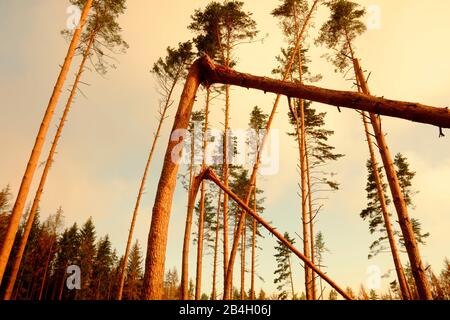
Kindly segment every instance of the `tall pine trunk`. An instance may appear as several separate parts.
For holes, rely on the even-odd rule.
[[[58,128],[51,146],[40,181],[31,209],[17,253],[14,259],[13,265],[11,273],[4,296],[4,300],[9,300],[12,294],[23,256],[34,221],[39,207],[40,202],[49,172],[51,168],[58,144],[75,96],[84,68],[86,62],[90,54],[93,43],[95,39],[96,32],[94,31],[91,35],[81,63],[72,88],[62,116],[59,123]]]
[[[149,300],[159,300],[162,298],[163,288],[164,270],[168,230],[173,196],[176,185],[176,180],[179,167],[179,162],[172,158],[172,153],[182,141],[175,140],[170,137],[165,156],[155,199],[151,224],[148,241],[143,289],[143,298]],[[172,132],[179,129],[187,130],[196,94],[200,83],[200,69],[197,61],[189,71],[174,121]]]
[[[312,200],[312,190],[311,186],[310,167],[308,149],[305,144],[306,169],[307,177],[308,209],[309,213],[308,217],[310,230],[310,242],[311,250],[310,254],[312,263],[315,264],[315,243],[314,222],[314,218]],[[316,275],[312,270],[312,281],[311,285],[312,291],[312,300],[317,300],[316,285]]]
[[[123,262],[121,266],[120,274],[119,279],[119,284],[117,296],[117,300],[122,300],[123,290],[125,282],[126,272],[126,267],[128,259],[132,244],[132,240],[136,221],[139,210],[140,205],[142,196],[144,192],[148,173],[153,157],[163,124],[166,117],[167,112],[171,104],[171,98],[177,82],[178,75],[173,82],[171,86],[165,101],[164,106],[160,115],[158,126],[151,148],[145,168],[138,193],[138,194],[133,213],[125,252]]]
[[[184,238],[183,242],[182,263],[181,288],[181,300],[189,300],[189,290],[188,286],[189,278],[188,272],[189,266],[189,258],[190,240],[193,214],[193,210],[190,210],[188,203],[188,207],[186,217]],[[191,201],[191,192],[193,185],[193,180],[195,175],[194,168],[194,157],[195,147],[194,143],[195,141],[193,133],[191,136],[191,149],[189,171],[189,184],[188,191],[189,193],[188,202]]]
[[[251,295],[250,299],[255,301],[255,279],[256,257],[256,243],[257,229],[257,225],[256,220],[253,220],[252,227],[252,249],[251,260],[252,258],[251,265]],[[254,212],[257,212],[257,197],[256,188],[254,188],[253,193],[254,200],[254,204],[253,208]]]
[[[422,261],[412,225],[409,217],[407,208],[403,193],[401,189],[391,154],[387,145],[386,140],[381,127],[381,121],[379,117],[373,113],[370,113],[370,118],[385,170],[398,216],[398,221],[400,225],[411,266],[412,272],[414,276],[419,296],[423,300],[432,300],[432,295],[424,267]],[[356,76],[364,94],[370,95],[370,91],[358,60],[354,59],[354,67]]]
[[[204,233],[205,211],[205,191],[206,186],[204,181],[202,181],[201,188],[201,192],[198,228],[197,251],[197,262],[196,285],[196,294],[195,296],[196,300],[200,300],[201,296],[202,269],[203,265],[203,251]],[[207,90],[205,112],[205,121],[203,130],[202,161],[202,169],[206,168],[206,150],[208,143],[209,112],[210,96],[210,89],[208,86]]]
[[[220,217],[221,208],[222,192],[220,189],[219,192],[217,210],[216,230],[215,237],[214,251],[213,268],[213,276],[212,293],[211,297],[212,301],[217,299],[217,274],[218,256],[219,238],[220,234],[219,229],[220,231],[220,221],[221,215]]]
[[[0,284],[1,284],[7,263],[12,249],[29,191],[36,169],[53,115],[56,107],[72,61],[84,26],[91,8],[93,0],[87,0],[81,15],[80,23],[73,36],[64,62],[42,121],[25,171],[15,203],[11,213],[10,219],[6,233],[4,237],[0,255]]]
[[[411,300],[412,298],[410,295],[404,271],[400,258],[389,213],[387,207],[386,201],[383,189],[383,183],[380,175],[378,171],[378,163],[375,154],[372,140],[369,129],[369,124],[367,120],[367,115],[363,111],[362,115],[366,137],[368,143],[372,169],[374,176],[378,197],[383,217],[387,235],[390,246],[394,264],[396,271],[403,300]]]

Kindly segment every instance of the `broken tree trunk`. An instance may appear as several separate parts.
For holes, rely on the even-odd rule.
[[[370,112],[370,118],[379,150],[383,163],[395,206],[398,216],[398,221],[400,225],[404,239],[405,245],[418,291],[419,297],[423,300],[432,300],[432,295],[424,267],[421,258],[417,241],[416,241],[414,232],[407,208],[403,193],[401,189],[390,151],[387,145],[386,140],[381,127],[381,119],[375,114]],[[353,59],[354,69],[359,83],[364,94],[370,97],[370,92],[364,75],[359,63],[358,59]]]
[[[282,81],[240,73],[214,64],[211,59],[205,56],[194,62],[188,75],[174,122],[173,131],[187,128],[197,90],[202,81],[209,84],[216,83],[226,83],[289,96],[296,97],[341,107],[372,112],[383,115],[439,126],[443,128],[450,128],[450,111],[445,108],[437,108],[414,103],[396,101],[373,97],[358,93],[325,89]],[[165,253],[167,242],[167,231],[179,164],[172,160],[172,153],[181,142],[170,139],[166,151],[165,158],[154,204],[152,222],[149,235],[144,282],[144,299],[161,299],[164,274]]]
[[[450,128],[450,110],[447,108],[441,108],[433,107],[417,103],[392,100],[367,95],[355,92],[335,90],[277,80],[266,77],[261,77],[235,71],[216,64],[212,60],[207,57],[203,57],[200,61],[203,77],[211,83],[222,83],[260,90],[266,92],[270,92],[291,97],[301,98],[329,105],[370,112],[375,114],[393,117],[436,126],[443,128]]]
[[[230,198],[231,198],[244,210],[250,215],[260,224],[268,231],[271,233],[304,262],[307,266],[311,268],[331,286],[347,300],[352,300],[350,296],[316,266],[288,241],[284,237],[257,214],[242,200],[222,183],[214,172],[211,168],[207,168],[200,176],[200,179],[207,179],[213,182],[223,190],[223,192],[228,193]]]

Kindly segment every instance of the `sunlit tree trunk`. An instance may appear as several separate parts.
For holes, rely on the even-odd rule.
[[[39,207],[40,202],[49,172],[51,168],[58,144],[75,96],[86,62],[90,54],[95,37],[97,31],[94,31],[91,35],[77,74],[62,116],[59,123],[57,131],[53,140],[51,148],[49,152],[36,194],[27,220],[23,235],[21,239],[17,254],[15,256],[11,273],[4,296],[4,300],[9,300],[12,294],[23,256],[34,221]]]
[[[181,300],[188,300],[192,297],[189,297],[189,280],[188,278],[189,260],[190,238],[192,225],[193,211],[194,210],[190,210],[188,205],[186,217],[184,238],[183,242],[182,265],[181,288]],[[191,144],[189,172],[189,185],[188,190],[190,195],[191,190],[193,185],[193,181],[195,173],[194,170],[194,163],[195,141],[193,133],[191,136]]]
[[[12,210],[7,230],[3,240],[3,244],[1,248],[0,257],[0,284],[1,284],[7,263],[12,249],[29,191],[36,169],[53,115],[56,107],[72,61],[84,26],[91,8],[93,0],[87,0],[82,13],[78,28],[74,32],[65,60],[56,83],[51,97],[42,121],[24,174],[14,206]]]
[[[197,246],[197,262],[196,285],[196,294],[195,296],[196,300],[200,300],[201,296],[202,267],[203,265],[203,245],[204,239],[205,205],[205,183],[206,182],[202,181],[201,188],[200,207],[199,214]],[[208,121],[209,117],[210,90],[208,86],[206,96],[205,117],[205,121],[203,131],[202,159],[202,169],[206,168],[206,150],[208,143],[208,129],[209,125]]]
[[[212,294],[211,299],[216,301],[217,297],[217,277],[218,253],[220,230],[220,221],[221,216],[220,215],[221,209],[222,191],[220,190],[219,192],[217,210],[217,214],[215,238],[214,250],[213,271],[213,277]]]
[[[165,102],[161,112],[157,130],[154,138],[145,168],[138,193],[138,194],[133,213],[125,252],[123,262],[121,266],[119,278],[119,284],[117,296],[117,300],[121,300],[122,298],[126,274],[126,268],[129,255],[131,248],[136,219],[138,214],[142,196],[144,192],[147,179],[148,173],[153,157],[156,147],[157,143],[159,139],[162,127],[168,110],[171,105],[171,101],[172,95],[178,80],[181,70],[179,70],[178,74],[173,81],[168,93],[167,97],[165,97]]]
[[[251,260],[252,258],[251,265],[251,295],[250,299],[255,301],[255,279],[256,257],[256,243],[257,229],[257,225],[256,220],[253,220],[252,225],[252,249]],[[254,212],[257,212],[257,199],[256,188],[254,188],[253,192],[254,202],[254,206],[253,208]]]
[[[177,176],[179,165],[179,161],[173,161],[172,153],[182,141],[174,140],[170,136],[163,164],[160,180],[158,186],[153,209],[152,220],[148,240],[143,290],[143,298],[150,300],[159,300],[162,298],[163,288],[164,270],[168,229],[173,196],[175,189]],[[187,130],[195,98],[200,82],[200,69],[197,61],[191,68],[187,77],[172,130],[172,132],[179,129]]]
[[[383,189],[383,183],[378,170],[378,163],[375,154],[366,113],[363,112],[362,114],[367,142],[368,142],[370,157],[378,196],[386,230],[395,267],[401,291],[402,297],[405,300],[411,300],[411,298],[407,284],[403,267],[401,263],[399,254],[389,213],[387,207],[386,201]]]
[[[305,145],[305,152],[307,183],[308,207],[309,216],[308,214],[310,233],[310,237],[311,255],[310,253],[312,263],[315,264],[315,243],[314,222],[314,218],[312,200],[312,193],[310,172],[311,166],[310,168],[308,149]],[[316,276],[312,270],[312,281],[311,285],[312,291],[312,300],[317,300],[316,287]]]
[[[420,298],[424,300],[431,300],[432,296],[431,291],[419,251],[418,244],[415,238],[414,232],[408,212],[403,193],[400,186],[390,151],[387,145],[386,140],[381,127],[381,119],[375,114],[370,112],[370,118],[378,146],[385,170],[387,179],[390,187],[394,203],[398,216],[398,221],[400,225],[404,239],[405,245],[411,265],[412,272],[414,276]],[[370,95],[370,91],[358,60],[354,58],[354,69],[359,83],[364,94]]]

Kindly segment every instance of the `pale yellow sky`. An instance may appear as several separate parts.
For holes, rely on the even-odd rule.
[[[104,79],[94,74],[87,74],[85,81],[93,85],[83,90],[89,98],[79,97],[69,118],[42,202],[42,208],[46,215],[62,205],[66,214],[66,224],[81,223],[92,215],[100,235],[109,233],[116,248],[123,253],[134,201],[156,120],[157,97],[156,84],[149,71],[154,61],[164,53],[165,48],[192,37],[186,27],[193,11],[209,2],[204,0],[170,0],[164,1],[132,0],[121,20],[125,38],[130,45],[128,54],[118,57],[121,65]],[[1,139],[0,187],[9,183],[16,192],[41,118],[67,47],[58,32],[65,27],[67,2],[58,0],[16,1],[0,0],[0,35],[3,44],[0,48],[0,132]],[[381,29],[368,31],[357,41],[357,52],[365,69],[371,71],[370,85],[373,94],[389,98],[414,101],[436,106],[449,106],[450,68],[449,18],[450,2],[446,0],[421,1],[417,0],[371,1],[357,1],[364,6],[376,4],[381,8]],[[327,127],[336,131],[331,143],[346,157],[330,168],[338,174],[342,189],[328,200],[316,228],[323,231],[330,252],[325,259],[328,274],[340,284],[356,287],[365,280],[367,266],[377,264],[385,271],[393,267],[387,254],[371,261],[366,259],[371,238],[368,234],[366,222],[361,221],[359,214],[365,203],[365,165],[368,155],[360,120],[355,112],[316,105],[322,111],[328,111]],[[415,197],[416,209],[410,214],[421,219],[424,229],[432,234],[422,251],[423,256],[437,271],[441,268],[444,257],[449,256],[450,198],[450,137],[439,139],[437,128],[395,119],[386,119],[383,126],[393,153],[404,152],[417,174],[414,187],[421,192]],[[281,171],[276,175],[261,181],[266,197],[267,218],[280,230],[300,233],[295,143],[283,133],[287,131],[286,105],[282,105],[273,127],[281,131]],[[246,10],[252,11],[262,35],[268,35],[264,42],[242,46],[238,52],[238,70],[261,75],[269,75],[283,41],[277,23],[269,14],[278,1],[244,0]],[[312,39],[327,16],[327,9],[321,8],[317,14],[309,42],[312,73],[322,73],[324,79],[316,85],[348,91],[351,87],[322,56],[326,51],[313,45]],[[234,87],[232,95],[232,128],[246,128],[250,109],[256,104],[270,112],[274,96]],[[167,122],[151,172],[147,190],[137,224],[136,237],[146,246],[152,205],[161,162],[171,123]],[[177,190],[172,213],[166,267],[180,266],[186,197],[181,187]],[[274,239],[267,235],[261,244],[265,250],[259,253],[259,272],[266,282],[259,281],[257,286],[272,292],[275,263],[273,256]],[[212,113],[213,126],[221,128],[222,108],[218,100]],[[295,275],[297,291],[302,291],[302,271],[298,267]],[[204,285],[209,283],[211,261],[207,256]]]

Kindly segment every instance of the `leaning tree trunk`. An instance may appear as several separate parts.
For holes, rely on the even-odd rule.
[[[90,38],[77,74],[71,91],[62,116],[59,123],[58,128],[51,146],[40,181],[25,227],[16,256],[15,256],[11,273],[4,296],[4,300],[9,300],[11,297],[20,267],[22,259],[35,218],[37,213],[41,198],[47,179],[49,172],[51,168],[58,144],[70,110],[83,72],[85,64],[90,54],[96,35],[96,31],[94,31],[90,37]]]
[[[336,106],[365,111],[373,112],[384,115],[430,124],[444,128],[450,128],[450,109],[426,106],[416,103],[397,101],[374,97],[359,93],[333,90],[303,85],[240,73],[215,64],[206,56],[196,61],[191,68],[186,82],[174,122],[173,130],[180,129],[186,129],[188,124],[198,87],[201,81],[207,81],[209,85],[213,83],[231,84],[279,94],[277,106],[281,95],[300,98]],[[144,298],[149,299],[160,299],[164,275],[164,265],[167,240],[168,225],[179,164],[172,161],[172,153],[180,142],[170,140],[166,152],[153,211],[152,223],[149,235],[144,282]]]
[[[403,193],[401,189],[390,151],[387,145],[386,140],[381,127],[381,119],[375,114],[370,112],[370,117],[373,128],[387,177],[398,216],[398,221],[400,225],[404,239],[406,248],[420,298],[424,300],[431,300],[432,296],[425,270],[422,261],[412,225],[409,217],[407,208]],[[370,95],[370,91],[359,63],[358,59],[353,59],[356,76],[364,94]]]
[[[401,263],[399,254],[389,213],[387,207],[386,201],[382,186],[383,184],[381,177],[378,171],[378,163],[374,151],[372,139],[369,130],[369,124],[367,120],[367,116],[363,111],[362,115],[363,119],[366,138],[368,143],[372,169],[374,173],[374,178],[376,186],[378,198],[383,216],[386,230],[397,275],[402,296],[404,300],[412,300],[409,292],[403,267]]]
[[[43,147],[47,133],[65,81],[79,41],[81,33],[87,19],[93,0],[87,0],[83,10],[78,28],[75,31],[73,36],[64,62],[42,121],[21,183],[20,187],[10,218],[7,230],[3,240],[3,243],[0,254],[0,283],[1,285],[5,270],[14,242],[22,214],[30,188]]]
[[[135,224],[139,210],[140,205],[142,196],[144,192],[146,182],[148,173],[153,157],[160,134],[164,120],[165,120],[167,112],[171,104],[171,98],[179,77],[180,71],[173,81],[169,91],[166,98],[162,112],[160,116],[158,127],[153,140],[150,152],[148,157],[139,189],[138,194],[133,213],[124,256],[123,261],[120,267],[119,284],[117,296],[117,300],[122,300],[123,290],[125,282],[126,272],[126,268],[131,247]]]
[[[241,199],[221,182],[217,176],[211,168],[208,168],[199,175],[198,179],[207,179],[213,182],[218,186],[232,198],[237,204],[251,216],[268,231],[276,237],[281,242],[292,252],[296,255],[307,265],[311,268],[321,277],[326,281],[339,293],[346,299],[351,300],[351,297],[333,281],[307,258],[286,239],[279,232],[263,219],[255,212]]]
[[[183,141],[174,140],[171,136],[167,147],[160,179],[154,203],[152,219],[148,240],[148,246],[147,251],[143,290],[143,298],[150,300],[158,300],[162,299],[165,258],[167,243],[167,238],[169,222],[173,196],[175,190],[177,174],[179,166],[179,159],[176,159],[179,155],[171,155]],[[172,131],[183,129],[186,130],[188,126],[195,98],[200,82],[200,69],[198,61],[192,66],[187,77],[175,119]]]

